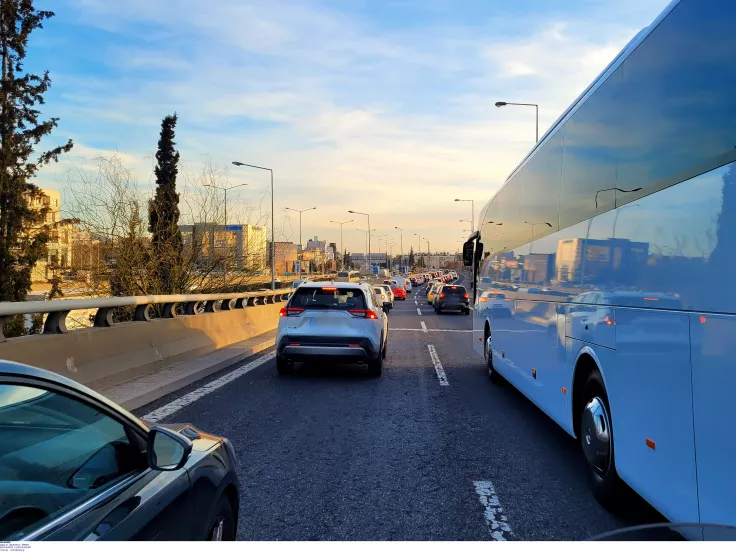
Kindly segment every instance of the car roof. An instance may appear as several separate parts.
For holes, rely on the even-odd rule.
[[[336,287],[339,289],[346,288],[351,289],[355,289],[364,287],[365,283],[353,282],[337,282],[331,281],[315,282],[306,282],[301,285],[300,288],[310,289],[311,288],[321,288],[327,286],[332,287]]]

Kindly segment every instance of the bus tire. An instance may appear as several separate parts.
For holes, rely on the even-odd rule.
[[[497,385],[501,385],[504,380],[502,376],[494,369],[493,362],[493,356],[491,346],[489,342],[489,336],[487,330],[484,340],[484,357],[487,369],[488,376],[492,383]]]
[[[579,415],[579,438],[588,466],[588,477],[594,497],[605,509],[616,512],[621,506],[625,497],[626,484],[619,477],[615,468],[615,452],[610,410],[606,389],[601,375],[598,370],[593,370],[584,386],[582,405]]]

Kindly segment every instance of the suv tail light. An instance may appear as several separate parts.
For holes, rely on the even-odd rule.
[[[469,294],[467,293],[465,293],[464,296],[465,299],[469,299]]]
[[[440,298],[444,298],[445,296],[445,295],[442,291],[439,295]]]
[[[291,307],[286,307],[281,309],[280,310],[279,315],[280,317],[289,316],[299,316],[304,310],[303,308]]]
[[[373,310],[367,309],[352,309],[348,311],[352,316],[356,317],[360,317],[374,320],[378,318],[377,314]]]

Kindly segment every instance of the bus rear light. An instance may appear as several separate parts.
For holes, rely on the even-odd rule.
[[[605,316],[604,321],[606,324],[607,325],[616,325],[616,322],[611,320],[609,316]]]
[[[349,344],[349,348],[360,348],[360,345],[358,344]]]
[[[701,316],[700,318],[700,322],[701,324],[705,324],[707,319],[705,316]]]
[[[643,299],[646,301],[658,301],[658,298],[650,297],[644,297]]]
[[[652,439],[648,438],[647,437],[645,441],[647,446],[653,450],[656,450],[656,444]]]
[[[563,394],[567,394],[567,390],[566,387],[562,387],[561,389]]]

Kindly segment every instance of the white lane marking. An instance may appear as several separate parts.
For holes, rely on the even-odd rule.
[[[495,332],[499,332],[516,333],[546,333],[546,330],[511,330],[497,329],[493,331]]]
[[[472,333],[474,330],[468,330],[446,329],[433,329],[425,328],[422,322],[423,328],[420,329],[416,328],[389,328],[390,331],[412,331],[435,332],[447,332],[468,333]]]
[[[417,314],[421,316],[422,314],[421,310],[419,309],[421,308],[417,308]]]
[[[427,329],[426,325],[424,321],[422,321],[420,322],[422,329],[422,331],[425,333],[427,333]]]
[[[152,423],[156,423],[174,413],[222,387],[227,384],[269,361],[275,358],[276,353],[272,352],[238,368],[221,377],[210,382],[202,387],[191,392],[151,412],[142,418],[145,422]]]
[[[428,347],[430,355],[432,361],[437,374],[438,379],[441,386],[450,386],[445,372],[440,361],[434,346],[430,344]]]
[[[475,490],[484,509],[484,517],[490,534],[493,540],[500,541],[504,541],[513,536],[513,532],[508,522],[508,519],[504,512],[491,481],[474,481]]]
[[[418,306],[418,301],[417,300],[414,301],[416,306],[417,304]]]

